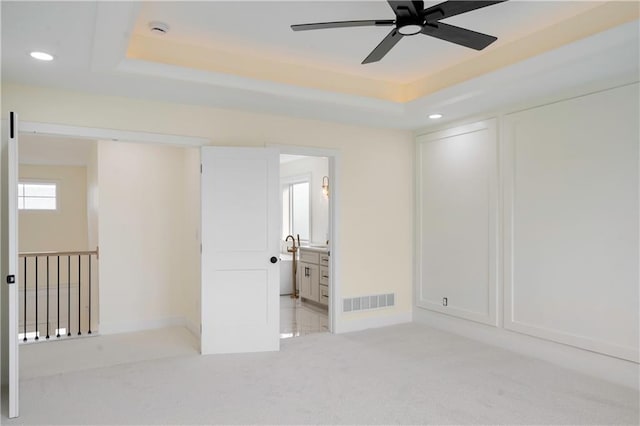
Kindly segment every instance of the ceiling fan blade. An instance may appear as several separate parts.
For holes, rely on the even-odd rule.
[[[455,0],[451,1],[446,1],[437,5],[428,8],[423,11],[423,16],[426,16],[427,21],[444,19],[471,11],[507,1],[508,0],[484,1],[462,1]],[[430,15],[434,17],[430,20]]]
[[[438,22],[439,23],[425,25],[421,32],[426,35],[454,43],[466,47],[480,51],[498,39],[496,37],[455,26]]]
[[[365,64],[379,61],[396,45],[403,36],[394,28],[381,42],[364,60],[361,64]]]
[[[356,21],[349,21],[327,22],[321,23],[299,24],[291,25],[291,29],[294,31],[299,31],[323,29],[338,28],[350,27],[371,26],[391,26],[395,24],[395,20],[360,20]]]
[[[388,4],[390,5],[397,17],[407,17],[411,16],[418,17],[421,13],[424,8],[424,3],[422,0],[414,1],[400,1],[388,0]]]

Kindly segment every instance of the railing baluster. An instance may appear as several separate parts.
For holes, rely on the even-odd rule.
[[[88,256],[88,271],[89,277],[88,281],[89,285],[89,291],[88,296],[89,294],[88,317],[88,334],[92,334],[91,327],[91,287],[92,283],[91,278],[91,260],[92,256],[90,253]]]
[[[25,256],[24,261],[24,310],[23,314],[24,322],[23,326],[24,336],[23,341],[27,342],[27,259]]]
[[[60,256],[57,256],[57,326],[56,337],[60,339]]]
[[[81,255],[78,255],[78,335],[81,335],[81,281]]]
[[[70,304],[71,300],[70,289],[70,268],[71,264],[70,259],[71,259],[71,255],[69,255],[68,258],[68,311],[67,332],[67,336],[71,336],[71,332],[70,325],[71,325],[70,318]]]
[[[47,275],[47,285],[46,289],[47,301],[46,306],[47,324],[46,339],[50,339],[49,330],[49,283],[50,279],[49,266],[49,256],[46,257],[47,272],[46,277]]]
[[[77,272],[78,284],[78,304],[77,335],[82,336],[83,302],[82,295],[83,273],[88,274],[87,284],[88,288],[88,313],[84,314],[88,317],[88,324],[85,333],[92,334],[92,302],[93,262],[91,256],[95,254],[98,261],[98,248],[94,251],[56,252],[52,251],[46,252],[36,252],[20,253],[19,257],[23,259],[24,302],[23,307],[23,342],[28,342],[29,322],[30,315],[28,311],[29,285],[29,268],[28,258],[34,258],[34,273],[32,293],[34,294],[34,306],[35,310],[33,315],[35,319],[33,331],[33,341],[41,340],[39,335],[40,331],[39,319],[41,316],[39,311],[40,301],[39,292],[42,280],[46,280],[46,306],[43,310],[46,316],[46,339],[48,340],[53,337],[52,327],[56,327],[56,338],[63,337],[61,330],[65,330],[68,337],[72,337],[71,324],[71,280],[72,274],[71,270],[72,258],[77,256],[78,267]],[[64,275],[60,268],[65,266],[59,257],[67,255],[67,328],[61,328],[61,284],[64,285]],[[51,318],[52,307],[50,298],[52,290],[56,290],[56,318]],[[46,276],[40,277],[40,258],[46,258]],[[52,276],[51,270],[53,266],[51,258],[55,256],[56,275]],[[87,260],[86,271],[83,271],[82,259],[84,255],[88,256]]]
[[[35,297],[35,341],[39,340],[38,331],[38,257],[36,257],[35,260],[35,293],[34,291]]]

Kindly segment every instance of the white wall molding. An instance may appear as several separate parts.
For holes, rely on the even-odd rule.
[[[627,236],[632,225],[632,210],[638,211],[638,205],[633,203],[631,169],[635,167],[636,191],[638,186],[638,165],[626,160],[637,147],[638,127],[621,125],[637,119],[638,83],[569,99],[506,115],[502,118],[501,171],[503,190],[503,236],[504,328],[633,361],[639,362],[637,324],[634,332],[618,333],[622,329],[633,330],[632,323],[637,321],[637,291],[628,286],[635,280],[637,288],[638,268],[630,265],[637,259],[629,259],[629,253],[639,248]],[[580,191],[579,187],[591,188],[588,192]],[[555,122],[561,114],[564,120]],[[550,143],[540,143],[539,138]]]
[[[475,322],[457,318],[418,308],[414,310],[413,321],[488,344],[496,346],[527,356],[539,359],[594,377],[635,389],[640,389],[640,365],[630,361],[605,355],[555,342],[526,335],[500,328],[492,327]]]
[[[386,316],[380,316],[348,319],[356,314],[344,314],[335,332],[339,334],[343,333],[359,331],[372,328],[377,328],[400,324],[412,322],[412,312],[403,312]]]
[[[497,325],[498,251],[498,186],[497,121],[495,118],[449,128],[419,136],[416,143],[415,272],[416,282],[415,303],[419,307],[491,325]],[[462,285],[472,286],[474,293],[482,292],[483,301],[470,299],[463,294]],[[472,246],[482,240],[484,258],[474,263],[476,251],[466,251],[468,246]],[[479,276],[470,277],[464,268],[474,268],[485,272]],[[450,271],[457,271],[455,276],[443,277],[444,263],[450,266]],[[486,222],[476,224],[475,215],[486,215]],[[430,259],[431,264],[423,266],[423,259]],[[442,305],[444,296],[449,300],[447,306]],[[424,198],[427,191],[432,195],[431,199]],[[464,211],[460,211],[464,199]],[[464,169],[465,175],[458,172]],[[473,204],[469,199],[473,195]],[[455,286],[450,286],[452,279]]]
[[[496,234],[498,245],[497,327],[488,327],[465,320],[469,318],[445,308],[420,302],[419,234],[416,238],[415,307],[413,320],[542,359],[614,382],[638,388],[638,271],[637,267],[638,251],[638,153],[637,114],[638,82],[568,93],[565,99],[550,98],[544,103],[530,101],[515,108],[497,111],[482,118],[499,117],[499,208],[500,222]],[[519,242],[519,253],[514,248],[515,237],[523,237],[522,224],[514,231],[515,199],[523,200],[523,186],[527,182],[533,198],[519,208],[528,221],[529,238]],[[518,130],[529,137],[528,151],[517,153],[527,168],[526,182],[516,175],[516,128],[527,118],[528,130]],[[442,126],[428,133],[425,129],[416,133],[416,141],[434,136],[445,137],[475,124],[466,121]],[[417,203],[416,226],[418,230],[420,217]],[[561,135],[555,143],[556,127]],[[552,141],[545,152],[544,141]]]

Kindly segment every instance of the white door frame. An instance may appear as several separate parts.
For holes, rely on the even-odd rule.
[[[3,172],[3,186],[2,191],[6,196],[3,206],[3,217],[2,230],[7,233],[2,242],[2,250],[8,251],[2,254],[2,275],[1,290],[2,310],[6,310],[2,315],[2,356],[8,358],[2,361],[2,382],[8,386],[8,404],[7,417],[14,418],[19,416],[19,359],[18,336],[18,284],[19,280],[18,255],[18,222],[17,199],[18,177],[18,139],[19,129],[17,113],[10,111],[8,122],[3,122],[3,129],[7,129],[7,142],[2,160]]]
[[[328,317],[329,330],[332,334],[341,329],[340,324],[340,306],[341,295],[340,291],[341,287],[340,254],[339,245],[340,233],[339,210],[341,189],[340,184],[341,156],[340,150],[331,149],[273,144],[268,144],[265,146],[276,148],[280,151],[280,154],[297,155],[316,157],[327,157],[329,161],[330,193],[329,197],[329,249],[331,254],[329,264],[329,300]]]

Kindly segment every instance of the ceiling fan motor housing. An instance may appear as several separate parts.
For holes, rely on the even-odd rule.
[[[297,31],[336,28],[371,26],[389,26],[393,28],[368,56],[361,63],[367,64],[379,61],[405,36],[420,34],[432,37],[475,50],[482,50],[498,39],[496,37],[446,23],[441,21],[448,18],[507,1],[503,0],[444,1],[436,5],[424,9],[424,0],[387,0],[395,15],[395,19],[360,20],[298,24],[291,26],[292,30]]]

